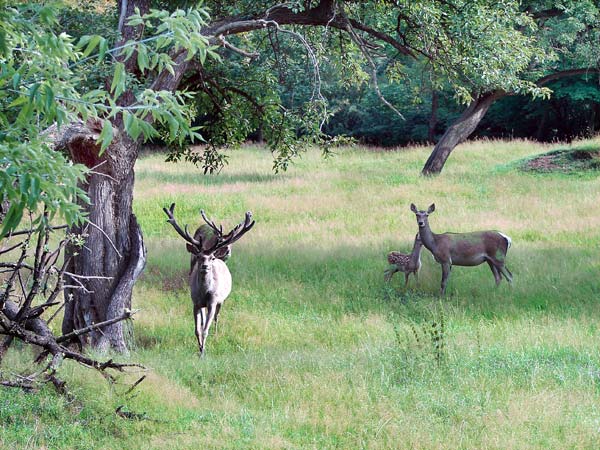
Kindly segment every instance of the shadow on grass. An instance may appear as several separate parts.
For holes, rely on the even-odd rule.
[[[340,247],[325,250],[293,247],[279,249],[258,247],[236,251],[228,264],[233,276],[234,288],[231,296],[251,310],[296,315],[318,316],[323,314],[337,318],[349,313],[361,315],[370,313],[407,315],[414,319],[428,316],[431,309],[442,305],[478,320],[505,317],[517,317],[525,313],[541,313],[569,317],[587,315],[596,312],[600,289],[597,280],[598,262],[591,250],[574,248],[554,248],[538,249],[531,247],[513,250],[508,259],[508,266],[514,274],[515,283],[510,287],[504,280],[498,288],[487,265],[453,268],[448,287],[448,294],[444,297],[438,297],[441,273],[440,266],[432,260],[428,252],[424,252],[419,286],[411,276],[408,288],[404,288],[404,277],[397,276],[389,283],[384,282],[383,273],[387,266],[384,249]],[[189,257],[182,251],[173,252],[171,247],[155,241],[149,244],[151,257],[142,282],[165,291],[188,290]]]
[[[196,173],[175,173],[155,171],[150,172],[144,171],[138,172],[136,176],[138,180],[142,180],[154,182],[158,184],[169,183],[188,185],[220,186],[239,183],[254,183],[258,184],[271,182],[287,178],[287,174],[267,174],[258,172],[234,174],[203,174],[201,170]]]

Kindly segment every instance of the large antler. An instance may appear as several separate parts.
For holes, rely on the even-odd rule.
[[[205,214],[204,210],[201,210],[201,215],[203,219],[206,223],[213,231],[217,237],[222,237],[222,233],[223,229],[221,224],[218,228],[213,221],[209,220]]]
[[[202,242],[193,238],[190,234],[189,235],[187,224],[183,230],[177,223],[173,213],[175,208],[175,203],[172,203],[169,209],[163,207],[163,210],[169,218],[167,222],[171,224],[180,236],[184,238],[187,242],[196,247],[200,250],[202,249]]]
[[[254,226],[255,222],[252,218],[252,214],[250,211],[246,212],[244,222],[239,224],[232,229],[227,235],[223,236],[222,226],[217,227],[214,222],[207,218],[203,210],[201,210],[202,217],[207,224],[213,231],[217,238],[216,242],[208,251],[213,252],[221,248],[232,244],[242,237],[247,232]]]

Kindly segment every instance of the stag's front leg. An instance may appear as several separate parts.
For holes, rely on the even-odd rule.
[[[200,355],[202,355],[204,350],[203,342],[202,337],[202,333],[204,322],[203,312],[201,307],[194,304],[193,312],[194,316],[195,328],[195,333],[197,340],[199,348]]]
[[[223,303],[218,303],[216,306],[215,319],[214,317],[215,327],[215,337],[217,336],[218,330],[218,320],[220,311],[222,304]]]
[[[451,268],[451,264],[449,263],[442,263],[442,277],[441,284],[440,295],[445,295],[447,282],[450,274]]]
[[[202,332],[202,353],[204,353],[205,345],[209,330],[215,315],[216,311],[216,303],[210,302],[207,306],[206,318]]]

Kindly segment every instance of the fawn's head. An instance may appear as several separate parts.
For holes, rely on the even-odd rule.
[[[419,228],[425,227],[428,223],[428,216],[435,211],[435,204],[431,204],[427,210],[428,211],[422,210],[418,210],[414,203],[411,203],[410,209],[416,216],[417,221]]]

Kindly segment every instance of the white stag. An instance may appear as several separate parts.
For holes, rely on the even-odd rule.
[[[213,222],[207,219],[205,212],[201,211],[202,217],[212,232],[212,236],[209,237],[205,225],[200,226],[196,231],[193,238],[189,233],[186,225],[183,230],[177,223],[174,215],[175,203],[168,208],[162,208],[168,217],[168,221],[182,238],[187,242],[186,247],[191,254],[191,268],[189,280],[195,324],[195,331],[201,357],[204,353],[206,341],[213,318],[216,323],[221,307],[231,291],[232,281],[230,272],[224,261],[218,258],[229,254],[228,247],[239,239],[255,225],[251,212],[246,213],[244,222],[237,225],[228,233],[224,236],[222,226],[217,227]]]

